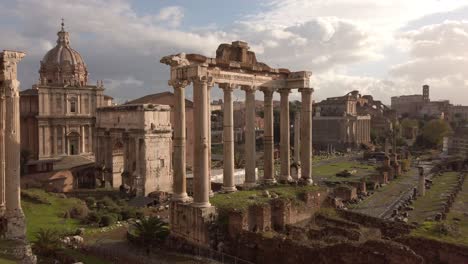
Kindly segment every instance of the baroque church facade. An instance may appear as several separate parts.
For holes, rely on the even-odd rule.
[[[71,155],[93,155],[93,140],[96,118],[96,111],[99,107],[112,105],[112,98],[105,95],[102,81],[93,86],[88,83],[88,72],[87,67],[81,55],[70,46],[70,34],[65,31],[63,21],[61,30],[57,33],[58,37],[56,46],[46,53],[40,65],[38,84],[33,85],[32,89],[25,90],[20,93],[21,122],[21,149],[29,151],[32,159],[51,159]]]

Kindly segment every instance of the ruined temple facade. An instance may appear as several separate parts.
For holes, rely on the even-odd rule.
[[[20,84],[17,78],[17,65],[26,54],[14,51],[4,51],[0,53],[0,224],[0,239],[7,239],[6,245],[16,245],[14,254],[17,259],[21,259],[21,263],[35,263],[36,259],[32,254],[26,240],[26,228],[25,217],[21,206],[20,185],[20,122],[19,99],[19,88]]]
[[[112,104],[112,98],[103,94],[104,90],[102,82],[92,86],[88,82],[88,71],[82,56],[70,46],[70,34],[66,32],[62,23],[62,29],[57,33],[58,37],[56,46],[46,53],[41,62],[39,73],[39,82],[30,89],[21,92],[21,148],[29,150],[33,159],[48,159],[68,155],[89,155],[93,153],[93,141],[96,111],[98,107],[106,106]]]
[[[103,167],[103,182],[109,186],[115,188],[122,186],[128,186],[132,192],[138,196],[145,196],[155,191],[172,192],[172,133],[170,116],[171,110],[168,105],[140,104],[127,104],[118,106],[102,107],[97,110],[96,137],[96,165]]]
[[[312,184],[312,96],[313,90],[309,85],[311,73],[306,71],[292,72],[287,69],[276,69],[257,61],[255,54],[249,50],[248,43],[236,41],[229,44],[221,44],[216,51],[216,58],[211,58],[198,54],[180,54],[163,57],[161,62],[171,67],[170,85],[174,88],[176,99],[174,110],[175,117],[174,132],[174,185],[170,215],[171,233],[198,244],[206,244],[208,240],[208,222],[213,220],[217,211],[210,203],[210,157],[211,153],[210,90],[216,85],[224,91],[223,106],[223,192],[237,191],[234,182],[234,145],[233,90],[238,89],[245,91],[245,134],[244,147],[246,164],[244,188],[252,188],[260,182],[267,184],[292,181],[290,166],[290,129],[289,96],[292,89],[298,89],[301,94],[301,127],[300,131],[301,145],[300,153],[301,169],[300,183]],[[262,91],[264,95],[264,179],[257,179],[256,170],[255,91]],[[281,166],[279,176],[274,172],[273,93],[280,93],[280,122],[281,132],[280,152]],[[194,166],[193,199],[187,196],[185,155],[186,149],[186,133],[194,133]],[[185,104],[185,89],[189,84],[193,84],[194,126],[193,131],[186,131]]]
[[[357,91],[353,91],[344,96],[328,98],[314,105],[313,127],[314,143],[314,148],[319,149],[339,149],[343,150],[351,148],[356,148],[364,144],[369,144],[371,141],[370,137],[371,127],[371,114],[365,114],[363,115],[358,112],[358,107],[361,97]]]

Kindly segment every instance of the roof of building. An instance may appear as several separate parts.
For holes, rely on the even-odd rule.
[[[113,97],[108,95],[104,94],[104,99],[115,99]]]
[[[20,91],[20,96],[34,95],[38,95],[38,90],[36,89],[25,89],[27,90]]]
[[[164,97],[172,97],[175,95],[171,92],[168,91],[164,92],[147,95],[137,99],[128,102],[125,104],[159,104],[159,102],[157,100]],[[193,102],[187,99],[185,99],[186,108],[187,107],[193,107]]]

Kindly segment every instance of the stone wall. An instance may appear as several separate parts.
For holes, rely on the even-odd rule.
[[[389,241],[381,240],[370,240],[364,243],[341,243],[327,246],[323,245],[300,244],[290,239],[286,239],[279,237],[270,238],[254,232],[244,231],[231,244],[227,253],[255,263],[271,263],[294,264],[319,263],[372,263],[377,264],[382,263],[389,264],[387,263],[404,264],[423,263],[423,259],[408,248],[400,244]]]
[[[405,236],[397,239],[395,239],[399,242],[408,246],[414,250],[417,254],[423,257],[428,264],[435,263],[457,264],[462,263],[468,263],[468,247],[459,245],[451,244],[425,238]]]

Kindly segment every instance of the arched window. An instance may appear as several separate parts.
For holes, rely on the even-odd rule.
[[[70,100],[70,111],[71,113],[75,113],[76,111],[76,101],[72,100],[71,102]]]

